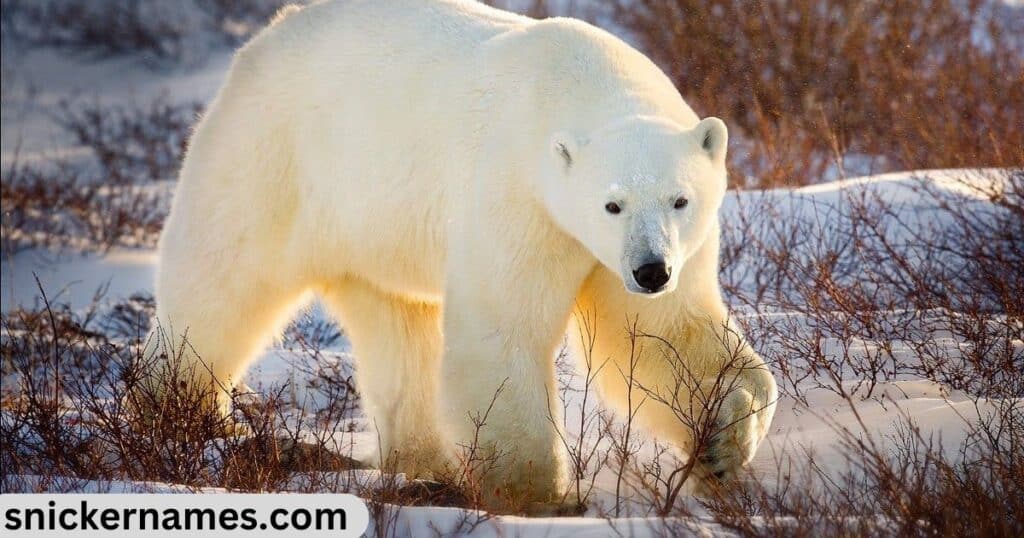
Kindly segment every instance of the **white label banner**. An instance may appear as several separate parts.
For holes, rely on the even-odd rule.
[[[11,494],[1,494],[0,502],[0,536],[62,536],[74,535],[133,536],[280,536],[291,535],[314,536],[322,533],[334,536],[361,536],[368,526],[369,514],[365,502],[356,496],[344,494]]]

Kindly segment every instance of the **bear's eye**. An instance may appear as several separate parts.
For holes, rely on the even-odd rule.
[[[682,209],[686,207],[688,203],[687,199],[683,197],[678,197],[674,203],[674,209]]]
[[[621,211],[621,207],[617,204],[613,202],[608,202],[605,206],[606,211],[612,214],[619,214]]]

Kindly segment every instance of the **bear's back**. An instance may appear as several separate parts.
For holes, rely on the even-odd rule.
[[[507,12],[470,0],[330,0],[302,8],[290,6],[283,9],[266,28],[244,48],[258,47],[264,41],[273,41],[273,47],[295,47],[303,53],[315,54],[321,47],[339,55],[353,55],[369,50],[409,56],[421,56],[426,54],[463,52],[504,31],[534,22],[530,18]]]

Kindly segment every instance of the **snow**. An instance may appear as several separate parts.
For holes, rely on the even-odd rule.
[[[230,63],[229,51],[214,52],[199,68],[184,70],[169,69],[155,71],[130,57],[88,61],[46,48],[16,52],[3,48],[2,162],[5,167],[17,159],[42,161],[79,152],[47,115],[61,99],[81,95],[111,103],[146,102],[163,93],[176,102],[210,100]],[[858,423],[868,424],[870,434],[879,444],[891,443],[897,427],[910,417],[926,435],[940,436],[948,450],[955,451],[964,439],[970,423],[999,402],[979,401],[925,379],[904,379],[879,384],[873,397],[852,407],[835,393],[823,388],[807,388],[807,404],[783,397],[772,428],[751,466],[754,478],[768,482],[777,479],[778,460],[792,457],[799,466],[812,453],[816,464],[830,475],[846,471],[837,427],[858,431]],[[0,306],[5,313],[17,307],[38,304],[37,275],[50,300],[84,308],[93,300],[97,288],[107,287],[104,301],[112,303],[141,291],[151,293],[156,260],[153,250],[116,248],[105,253],[60,253],[26,250],[0,260],[3,277]],[[871,192],[895,204],[904,215],[919,218],[931,208],[911,186],[926,177],[935,186],[981,207],[990,203],[956,180],[964,175],[962,171],[916,171],[851,179],[796,189],[729,193],[722,210],[724,220],[735,216],[752,197],[770,197],[786,202],[780,218],[812,218],[858,193]],[[532,535],[561,536],[604,536],[616,532],[625,535],[657,535],[684,530],[702,535],[728,534],[708,518],[668,519],[641,516],[607,520],[599,515],[600,507],[614,505],[615,475],[608,469],[598,476],[590,510],[584,517],[564,518],[489,517],[471,528],[474,536]],[[394,528],[411,530],[466,531],[479,515],[455,508],[404,507],[398,513]],[[41,484],[36,477],[24,477],[28,484],[53,491],[107,492],[224,493],[217,488],[196,489],[162,483],[70,481],[63,484]],[[268,386],[297,376],[293,363],[302,355],[276,346],[268,351],[253,365],[245,381],[251,386]],[[375,454],[375,436],[364,430],[345,438],[354,444],[356,458]],[[336,361],[351,361],[345,341],[330,352]],[[788,313],[743,311],[741,315],[767,319]],[[858,380],[849,378],[845,385],[852,390]],[[942,343],[955,350],[955,340]],[[989,181],[982,173],[978,181]]]
[[[24,492],[38,492],[43,491],[60,492],[126,494],[134,493],[175,494],[210,493],[227,493],[223,488],[196,488],[157,482],[129,481],[121,481],[117,480],[109,481],[85,480],[70,478],[49,483],[44,477],[33,475],[23,475],[19,477],[24,485]]]
[[[99,288],[108,288],[107,296],[110,300],[125,299],[135,292],[152,289],[156,260],[156,252],[140,249],[115,249],[104,254],[56,253],[34,250],[26,250],[0,262],[4,277],[0,295],[0,303],[4,312],[18,306],[31,307],[37,304],[39,290],[35,281],[37,276],[50,301],[58,304],[64,302],[81,307],[90,303]]]

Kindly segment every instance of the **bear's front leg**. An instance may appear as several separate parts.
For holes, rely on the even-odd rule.
[[[676,317],[665,325],[629,325],[616,331],[614,316],[606,315],[594,323],[597,346],[588,352],[594,357],[611,357],[613,365],[602,368],[597,379],[606,402],[625,417],[635,415],[638,424],[661,440],[670,442],[689,458],[686,462],[697,494],[703,494],[736,476],[754,456],[770,425],[777,400],[776,382],[765,362],[744,340],[729,321],[713,322]],[[583,294],[582,308],[601,313],[614,311],[586,299],[597,295],[591,291]],[[635,319],[652,319],[650,313],[640,312]],[[723,311],[721,320],[728,319]]]
[[[455,479],[489,509],[510,512],[533,511],[567,501],[563,498],[565,466],[554,361],[557,346],[561,343],[578,288],[591,267],[584,256],[574,260],[572,247],[548,243],[504,249],[501,254],[456,263],[455,275],[450,274],[444,308],[445,354],[442,365],[440,417],[447,435]]]
[[[553,502],[559,499],[563,488],[564,456],[557,426],[561,422],[556,413],[554,371],[547,349],[521,340],[509,331],[495,328],[488,335],[482,327],[465,327],[476,323],[465,321],[450,323],[448,350],[443,362],[442,383],[442,407],[456,479],[474,493],[479,493],[481,503],[492,509],[515,512],[531,502]]]

